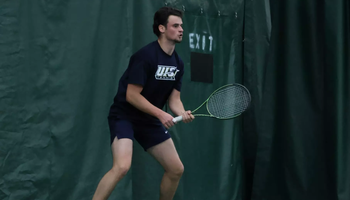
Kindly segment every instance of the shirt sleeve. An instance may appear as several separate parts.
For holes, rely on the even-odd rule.
[[[131,62],[129,66],[128,74],[128,78],[127,80],[128,84],[138,84],[143,86],[146,84],[148,71],[148,63],[142,60],[136,60],[132,62]]]
[[[174,88],[180,92],[181,90],[182,84],[182,80],[184,73],[184,65],[182,61],[181,62],[180,67],[180,71],[178,77],[176,81],[175,87]]]

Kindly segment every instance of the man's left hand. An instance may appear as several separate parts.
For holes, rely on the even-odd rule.
[[[182,116],[183,118],[183,122],[186,123],[192,122],[195,117],[193,116],[190,110],[183,112]]]

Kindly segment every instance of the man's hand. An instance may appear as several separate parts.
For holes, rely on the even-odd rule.
[[[184,124],[185,123],[187,123],[192,122],[195,117],[192,115],[190,110],[183,112],[182,116]]]
[[[167,129],[172,128],[170,127],[174,126],[174,122],[171,120],[173,120],[173,116],[172,116],[169,114],[165,112],[162,112],[158,117],[158,118],[165,127]]]

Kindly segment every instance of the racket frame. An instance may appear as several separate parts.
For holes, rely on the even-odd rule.
[[[193,114],[193,116],[198,117],[210,117],[222,120],[225,120],[232,119],[239,116],[246,110],[249,108],[251,100],[251,96],[249,91],[246,87],[241,84],[236,83],[232,83],[220,87],[218,88],[213,92],[211,94],[202,104],[192,111],[192,113],[194,113],[198,110],[205,104],[206,104],[206,106],[207,112],[210,114]],[[222,117],[218,117],[211,114],[208,107],[208,102],[211,97],[217,92],[226,87],[232,86],[236,85],[243,88],[247,93],[249,96],[249,100],[247,108],[242,112],[238,114],[231,117],[224,118]],[[176,117],[172,120],[175,122],[182,121],[182,117],[181,115]]]

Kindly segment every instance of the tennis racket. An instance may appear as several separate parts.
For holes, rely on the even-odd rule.
[[[242,114],[248,108],[251,101],[251,96],[247,88],[240,84],[231,84],[225,85],[219,88],[212,93],[199,107],[192,111],[192,114],[197,117],[210,117],[223,120],[227,119],[231,119],[236,117]],[[207,113],[209,114],[193,114],[198,110],[205,105],[206,105]],[[182,116],[178,116],[173,119],[174,123],[182,121]]]

